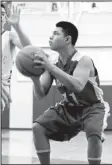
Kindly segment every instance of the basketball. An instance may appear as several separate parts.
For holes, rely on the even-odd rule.
[[[16,66],[19,72],[25,76],[28,77],[35,76],[39,76],[44,73],[45,69],[44,71],[44,68],[34,68],[34,64],[35,64],[33,60],[34,54],[35,53],[39,51],[41,49],[35,46],[30,45],[25,47],[19,51],[16,57],[16,61],[14,62],[16,62]]]

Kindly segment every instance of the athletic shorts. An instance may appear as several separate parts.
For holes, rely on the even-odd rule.
[[[107,119],[109,112],[109,107],[108,103],[106,103],[106,107],[104,103],[98,103],[88,107],[80,106],[72,106],[67,103],[63,101],[59,103],[58,103],[54,106],[51,107],[47,110],[34,121],[34,123],[36,122],[43,126],[43,127],[47,129],[48,134],[49,138],[50,139],[58,141],[64,141],[69,140],[74,137],[81,131],[83,130],[86,134],[87,138],[90,136],[95,135],[102,139],[102,134],[104,130],[107,126]]]

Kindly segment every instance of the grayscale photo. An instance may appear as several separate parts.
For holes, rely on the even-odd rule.
[[[112,164],[112,2],[82,1],[50,1],[46,2],[6,1],[1,0],[1,7],[1,72],[1,122],[1,164],[98,164]]]

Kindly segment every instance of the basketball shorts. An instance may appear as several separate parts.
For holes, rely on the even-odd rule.
[[[95,135],[102,139],[102,134],[104,130],[107,126],[107,119],[109,115],[109,106],[107,102],[105,107],[105,102],[103,103],[98,103],[88,107],[80,106],[72,106],[67,103],[63,101],[59,103],[58,103],[54,106],[51,107],[47,110],[34,121],[34,123],[36,122],[43,126],[43,127],[47,129],[48,134],[49,138],[50,139],[58,141],[64,141],[69,140],[74,137],[81,131],[83,130],[86,134],[87,138],[90,136]]]

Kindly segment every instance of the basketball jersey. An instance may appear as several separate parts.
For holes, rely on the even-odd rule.
[[[3,33],[2,36],[2,80],[8,80],[10,77],[11,72],[13,64],[13,57],[14,51],[13,47],[14,48],[11,44],[9,34],[10,36],[10,31],[7,31]]]
[[[95,67],[94,62],[93,64],[95,71],[95,76],[93,77],[89,77],[89,78],[83,90],[79,93],[75,93],[70,90],[63,84],[57,79],[55,79],[56,83],[56,85],[59,91],[63,96],[65,101],[66,101],[74,105],[84,105],[88,106],[93,104],[95,103],[102,102],[103,100],[103,92],[101,88],[100,89],[99,78],[98,73],[96,68]],[[74,56],[70,59],[68,60],[66,65],[63,65],[59,58],[58,61],[54,64],[62,70],[72,76],[75,69],[78,64],[78,63],[83,56],[81,53],[77,52],[76,52]]]

